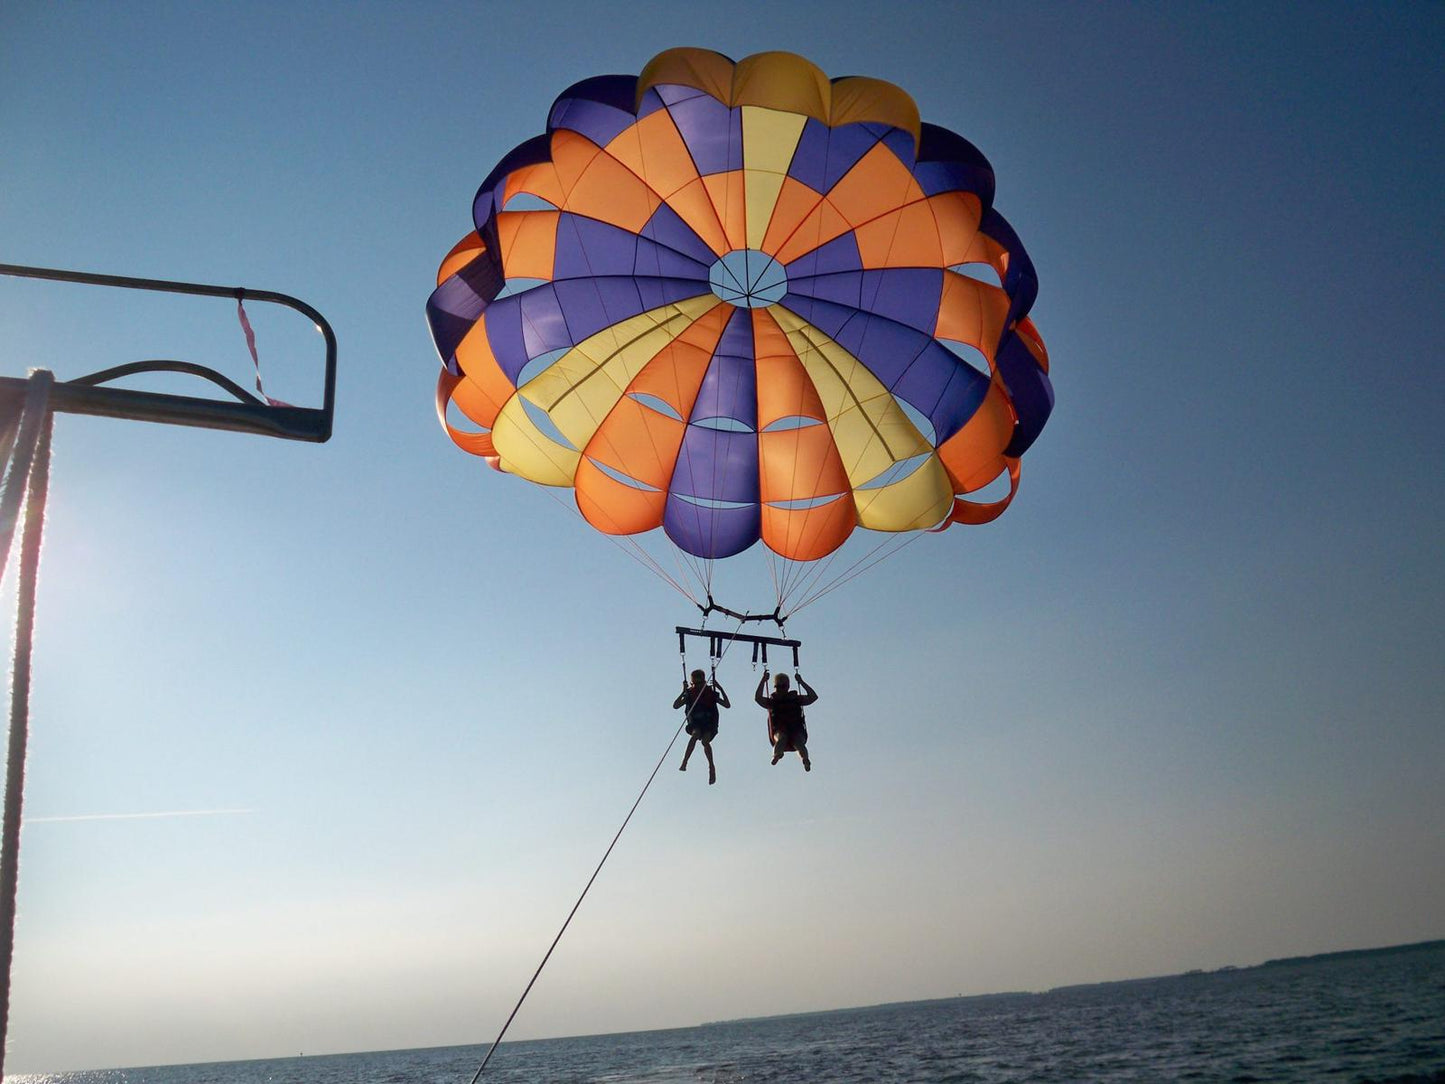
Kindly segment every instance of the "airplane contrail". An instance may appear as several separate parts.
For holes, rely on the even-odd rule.
[[[25,824],[64,822],[141,819],[251,814],[256,810],[244,808],[229,809],[193,810],[123,813],[106,813],[23,818]]]

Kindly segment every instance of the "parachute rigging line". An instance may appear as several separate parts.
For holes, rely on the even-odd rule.
[[[645,569],[671,587],[695,605],[698,605],[695,595],[678,579],[669,574],[656,558],[645,550],[631,536],[616,536],[604,534],[618,549],[629,556]],[[563,509],[581,518],[580,512],[573,506],[569,507],[554,491],[552,487],[546,487],[545,492]]]
[[[790,615],[795,614],[840,587],[865,573],[879,563],[894,556],[923,536],[917,533],[906,536],[895,536],[880,543],[824,586],[808,595],[795,607],[789,611]],[[878,552],[891,544],[894,547],[880,554]],[[870,556],[873,560],[867,561]]]
[[[675,578],[630,535],[617,536],[604,533],[604,537],[608,538],[617,548],[631,557],[645,569],[671,587],[694,604],[698,604],[695,596],[680,580],[686,579],[679,566],[679,578]],[[554,491],[555,487],[541,487],[557,504],[579,518],[584,518],[575,504],[568,506]],[[539,451],[546,450],[528,433],[526,438]],[[701,582],[704,578],[694,568],[694,574]],[[710,582],[710,574],[704,586],[704,594]]]
[[[476,1084],[496,1050],[565,932],[656,777],[690,718],[690,713],[685,713],[683,720],[674,732],[635,800],[552,942],[472,1078],[470,1084]],[[714,670],[732,644],[730,640],[712,663]]]

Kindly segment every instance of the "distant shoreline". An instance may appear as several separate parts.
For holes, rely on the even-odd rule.
[[[1208,970],[1196,969],[1176,974],[1078,984],[1051,988],[1048,993],[1071,991],[1136,983],[1222,974],[1249,972],[1272,968],[1341,961],[1347,959],[1390,956],[1445,948],[1445,938],[1399,945],[1364,949],[1344,950],[1308,955],[1271,959],[1259,964],[1240,966],[1227,965]]]
[[[1026,998],[1151,982],[1226,974],[1237,974],[1281,967],[1341,961],[1348,959],[1390,956],[1445,949],[1445,938],[1399,945],[1362,949],[1342,950],[1303,956],[1282,957],[1246,966],[1225,965],[1211,970],[1197,969],[1179,973],[1057,986],[1041,992],[1031,991],[1001,992],[882,1003],[833,1009],[813,1010],[706,1022],[698,1026],[708,1027],[750,1023],[767,1019],[783,1019],[875,1010],[933,1002]]]

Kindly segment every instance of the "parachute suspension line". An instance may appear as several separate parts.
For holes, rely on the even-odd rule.
[[[686,578],[689,574],[699,587],[699,594],[706,595],[706,580],[700,565],[693,556],[675,546],[669,547],[674,565],[677,569],[680,577]]]
[[[795,570],[795,574],[789,581],[784,599],[784,604],[789,604],[794,596],[801,594],[805,596],[827,573],[831,567],[837,560],[842,548],[833,551],[820,561],[815,563],[815,567],[807,568],[801,566]],[[796,613],[796,606],[788,612]]]
[[[702,593],[704,597],[711,594],[715,571],[715,561],[712,559],[689,554],[699,570],[699,580],[702,586]]]
[[[892,535],[876,545],[846,567],[833,578],[828,578],[832,565],[841,552],[841,547],[833,552],[816,568],[802,574],[790,583],[783,601],[786,605],[795,592],[801,598],[787,610],[790,615],[796,613],[904,548],[917,538],[923,532],[913,532],[904,542],[894,545],[901,535]],[[897,463],[893,450],[877,426],[872,424],[865,411],[862,416],[869,421],[871,433],[859,451],[857,462],[861,461],[875,445],[881,445]],[[888,551],[878,556],[883,549]]]
[[[878,546],[843,572],[840,576],[804,599],[791,613],[796,613],[866,572],[884,560],[892,557],[914,543],[926,533],[919,531],[905,536],[901,535]],[[902,539],[891,549],[868,562],[868,558],[897,539]]]
[[[645,551],[630,536],[626,536],[631,547],[618,541],[618,537],[599,531],[614,544],[630,556],[651,573],[696,605],[698,599],[679,580],[670,575],[653,556]],[[569,506],[558,497],[552,486],[542,486],[548,495],[562,507],[585,522],[585,518],[575,504]],[[528,434],[528,439],[536,451],[546,454],[544,448]]]
[[[766,555],[766,563],[773,585],[775,597],[775,605],[779,612],[785,600],[783,590],[780,584],[778,573],[778,567],[779,557],[770,549],[766,549],[765,543]]]
[[[710,593],[712,577],[712,564],[684,550],[674,544],[667,547],[680,578],[689,580],[696,585],[697,591],[696,596],[691,599],[695,605],[700,605],[698,598],[706,598]]]
[[[790,570],[780,597],[780,610],[786,608],[789,615],[795,614],[805,607],[903,547],[902,545],[881,557],[873,559],[878,552],[892,543],[898,536],[893,536],[880,543],[837,575],[836,579],[825,580],[843,547],[836,549],[814,567],[802,570],[803,562],[795,562],[801,567],[796,571]],[[854,462],[855,469],[875,446],[881,446],[895,465],[898,461],[894,450],[857,398],[850,390],[854,406],[869,426],[870,433],[860,449]],[[793,465],[793,491],[796,492],[796,477],[798,465],[795,457]],[[845,466],[845,470],[851,480],[855,471]],[[837,367],[824,358],[829,367],[837,373]],[[796,596],[802,596],[794,606],[790,600]],[[818,479],[823,468],[820,463]]]
[[[679,567],[675,576],[668,572],[656,556],[647,550],[631,536],[605,536],[645,568],[671,586],[696,606],[697,594],[688,583],[688,576],[686,571]]]
[[[796,584],[796,602],[790,612],[795,613],[818,598],[834,589],[836,585],[846,581],[858,566],[870,560],[882,549],[897,542],[899,535],[889,535],[882,541],[877,543],[860,557],[848,563],[839,571],[832,571],[832,565],[842,551],[836,551],[808,577]]]
[[[476,1084],[491,1059],[555,949],[656,777],[689,720],[689,715],[685,712],[683,720],[674,732],[618,829],[522,993],[469,1083]],[[729,641],[720,651],[713,665],[713,672],[731,645]],[[683,668],[686,675],[686,655],[683,651]]]
[[[650,554],[644,550],[629,536],[624,536],[630,545],[624,543],[615,536],[601,532],[597,532],[651,573],[673,588],[696,606],[697,600],[693,593],[675,578]],[[581,518],[581,514],[574,505],[569,507],[554,491],[555,487],[542,487],[549,497],[571,514]]]

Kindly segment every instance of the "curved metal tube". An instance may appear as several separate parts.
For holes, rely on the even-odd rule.
[[[337,344],[335,334],[326,319],[312,306],[292,296],[266,290],[102,274],[0,263],[0,274],[44,280],[275,303],[291,308],[310,319],[321,333],[326,347],[322,408],[270,407],[242,391],[243,402],[229,403],[175,395],[94,386],[103,374],[55,384],[52,409],[77,413],[127,417],[167,423],[236,430],[323,443],[331,436],[334,411]],[[217,372],[189,363],[169,361],[166,365],[207,378],[234,393],[238,389]],[[26,380],[4,377],[0,379],[0,402],[23,396]],[[112,375],[125,375],[115,370],[107,370]]]
[[[116,366],[67,381],[69,385],[95,387],[125,376],[157,371],[183,372],[206,379],[234,396],[240,401],[259,406],[267,406],[262,400],[215,370],[195,363],[168,359],[152,359]]]

